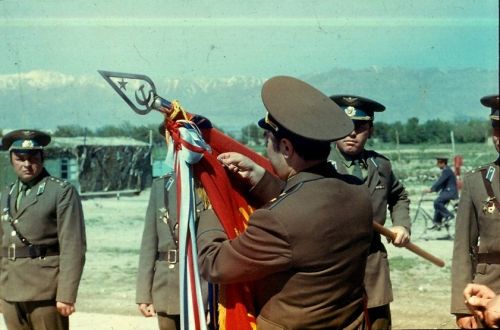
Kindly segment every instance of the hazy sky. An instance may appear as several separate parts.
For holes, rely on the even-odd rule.
[[[78,1],[0,0],[0,74],[14,74],[40,69],[78,75],[94,75],[97,69],[167,75],[171,77],[253,75],[267,77],[279,74],[299,75],[326,71],[335,67],[355,69],[376,66],[460,68],[471,67],[498,69],[498,0],[355,0],[245,1],[221,0],[204,1],[192,0],[145,1]]]
[[[335,68],[356,70],[370,68],[371,72],[378,72],[378,68],[393,67],[415,70],[428,68],[451,69],[475,68],[498,73],[499,51],[499,37],[498,0],[266,0],[247,1],[227,0],[148,0],[144,1],[112,0],[0,0],[0,127],[53,127],[74,122],[75,117],[81,125],[97,126],[111,123],[96,120],[90,109],[115,116],[112,122],[117,124],[124,119],[123,104],[98,74],[96,70],[105,70],[147,74],[156,82],[194,78],[209,82],[216,77],[230,82],[234,76],[252,77],[260,81],[276,75],[290,75],[305,79],[312,74],[328,72]],[[263,111],[256,87],[251,108]],[[388,90],[379,96],[391,102],[391,95],[402,94],[402,90]],[[463,95],[476,105],[479,97],[475,95]],[[446,91],[435,91],[439,99],[445,97]],[[95,95],[110,95],[109,103]],[[140,123],[146,120],[133,117],[132,122]],[[58,116],[56,121],[42,112]],[[496,80],[485,86],[499,86]],[[428,105],[436,102],[427,95]],[[483,92],[490,94],[495,92],[494,88]],[[187,97],[182,103],[187,104],[192,100]]]

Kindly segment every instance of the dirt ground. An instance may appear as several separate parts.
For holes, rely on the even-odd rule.
[[[157,329],[156,319],[141,317],[135,304],[135,282],[143,221],[149,195],[148,189],[137,196],[123,196],[119,199],[114,197],[104,198],[96,198],[83,201],[86,223],[88,247],[86,264],[81,283],[76,307],[77,311],[70,319],[71,329],[120,329],[127,330],[138,329],[142,330]],[[413,239],[414,243],[443,259],[446,264],[444,268],[439,268],[406,250],[388,246],[395,300],[391,306],[393,314],[393,325],[394,329],[455,328],[454,318],[449,314],[450,292],[450,268],[453,243],[444,230],[438,232],[432,231],[424,232],[425,224],[424,218],[420,217],[413,223]],[[412,201],[412,220],[420,197],[420,187],[415,187],[414,192],[410,189]],[[421,205],[432,215],[432,194]],[[1,321],[0,330],[5,325]]]

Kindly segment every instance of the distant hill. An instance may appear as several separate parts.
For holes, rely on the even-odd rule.
[[[366,96],[377,100],[387,106],[387,111],[378,116],[378,120],[389,122],[404,121],[412,117],[418,117],[421,122],[438,118],[445,120],[476,118],[486,118],[487,112],[478,101],[484,95],[498,93],[499,71],[474,69],[450,70],[433,69],[413,70],[402,68],[381,68],[373,67],[362,70],[334,69],[326,72],[310,74],[300,77],[327,94],[337,94],[346,93]],[[61,125],[78,125],[93,128],[109,125],[118,125],[125,121],[138,125],[158,122],[162,119],[160,114],[140,116],[131,111],[98,74],[78,77],[57,72],[33,71],[14,75],[0,75],[0,125],[5,128],[33,127],[51,129]],[[238,76],[227,78],[174,79],[144,72],[154,80],[160,95],[170,100],[177,99],[189,111],[207,116],[217,126],[232,132],[239,132],[240,128],[259,119],[265,112],[260,97],[261,86],[267,78]]]

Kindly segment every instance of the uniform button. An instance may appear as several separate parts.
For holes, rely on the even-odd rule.
[[[14,224],[17,224],[19,221],[20,220],[16,219],[14,220]]]
[[[16,236],[16,231],[12,231],[11,234],[11,236]]]

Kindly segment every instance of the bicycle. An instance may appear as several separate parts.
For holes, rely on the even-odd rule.
[[[449,230],[451,226],[452,222],[456,217],[458,206],[458,200],[450,200],[446,205],[447,209],[449,210],[453,217],[447,219],[443,219],[442,223],[438,224],[433,224],[433,216],[422,207],[422,203],[424,199],[425,191],[421,195],[414,217],[411,224],[415,223],[420,214],[424,219],[424,230],[421,234],[417,239],[421,238],[422,236],[426,234],[428,230],[435,230],[439,231],[444,228],[447,234],[447,239],[452,237]],[[434,225],[432,227],[428,227],[428,222]]]

